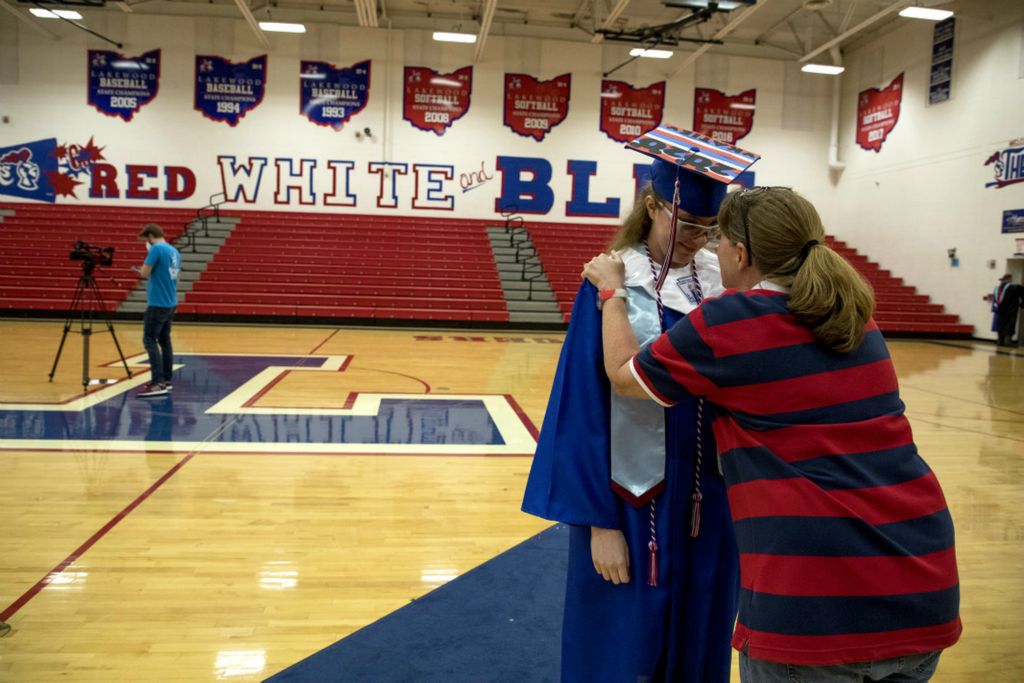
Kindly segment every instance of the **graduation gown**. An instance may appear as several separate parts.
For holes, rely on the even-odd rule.
[[[597,291],[585,282],[577,295],[521,509],[531,514],[571,525],[562,650],[562,681],[600,682],[671,681],[685,683],[715,683],[729,681],[731,635],[736,613],[738,560],[723,481],[718,474],[709,410],[705,410],[702,524],[697,539],[689,537],[695,449],[696,401],[683,401],[664,412],[665,490],[655,499],[659,582],[655,588],[647,584],[650,507],[634,508],[611,489],[609,452],[611,413],[610,386],[603,367],[600,312],[596,309]],[[590,526],[622,529],[630,551],[630,583],[617,586],[604,580],[593,568],[590,547]],[[665,307],[666,327],[682,315]]]

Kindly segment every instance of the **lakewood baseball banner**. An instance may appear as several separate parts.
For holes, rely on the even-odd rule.
[[[661,123],[665,97],[665,81],[656,83],[644,88],[636,88],[625,82],[609,80],[603,80],[601,87],[600,118],[600,130],[617,142],[626,142],[653,129]]]
[[[902,73],[883,89],[870,88],[860,92],[858,100],[856,141],[863,149],[880,152],[882,145],[896,125],[899,119],[903,87],[903,75]]]
[[[751,89],[734,96],[729,96],[718,90],[707,88],[696,88],[694,103],[694,131],[724,143],[734,144],[750,133],[754,120],[756,97],[756,89]]]
[[[504,124],[519,135],[532,138],[539,142],[544,139],[548,132],[563,121],[568,113],[571,85],[571,74],[567,73],[547,81],[541,81],[525,74],[507,74],[505,76]]]
[[[467,113],[470,105],[473,74],[473,66],[467,66],[446,75],[425,67],[412,67],[406,66],[404,72],[403,118],[420,130],[431,131],[442,137],[452,123]]]
[[[360,112],[367,104],[370,90],[371,62],[367,60],[346,68],[338,68],[329,63],[316,61],[300,61],[300,113],[313,123],[339,130],[356,114]]]
[[[87,102],[105,115],[122,118],[126,122],[131,120],[140,109],[155,98],[159,90],[160,68],[160,50],[156,49],[138,56],[129,58],[119,53],[106,50],[87,50]]]
[[[267,54],[239,63],[234,63],[221,57],[209,55],[196,55],[195,61],[194,108],[211,120],[228,123],[233,128],[250,111],[262,102],[266,88]]]

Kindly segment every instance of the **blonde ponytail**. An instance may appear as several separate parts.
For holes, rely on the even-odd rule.
[[[874,299],[872,289],[856,270],[841,256],[826,245],[820,244],[811,248],[793,278],[788,307],[795,317],[812,329],[815,337],[819,342],[838,352],[846,353],[855,350],[863,340],[864,328],[874,311]]]
[[[719,213],[719,224],[732,243],[744,243],[748,237],[753,246],[746,245],[754,264],[765,278],[790,289],[789,311],[812,331],[816,339],[828,348],[844,353],[856,349],[863,340],[865,326],[874,313],[874,297],[870,286],[848,262],[825,244],[824,228],[817,212],[811,203],[788,188],[754,188],[731,193],[723,203]],[[743,222],[744,214],[747,223],[745,232]]]

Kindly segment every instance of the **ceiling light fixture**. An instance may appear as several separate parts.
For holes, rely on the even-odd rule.
[[[36,17],[50,19],[57,19],[59,18],[71,20],[80,20],[83,18],[81,14],[76,11],[66,10],[51,10],[39,8],[31,8],[30,13]]]
[[[953,16],[954,12],[948,10],[944,10],[912,6],[906,8],[899,12],[899,15],[906,18],[920,19],[932,21],[941,21]]]
[[[674,53],[672,51],[652,49],[635,48],[629,51],[629,55],[633,57],[637,57],[663,59],[667,59],[672,57]]]
[[[839,66],[816,64],[810,63],[803,65],[801,71],[808,73],[830,75],[839,75],[845,71],[845,67]]]
[[[450,42],[471,44],[476,42],[477,36],[474,34],[451,32],[433,32],[433,40],[441,42]]]
[[[299,34],[307,32],[304,24],[296,23],[265,21],[260,21],[259,26],[261,30],[269,32],[295,33]]]

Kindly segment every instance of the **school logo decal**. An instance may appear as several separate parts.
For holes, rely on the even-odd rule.
[[[155,98],[159,89],[161,51],[156,49],[136,57],[126,57],[118,52],[103,50],[88,50],[88,103],[103,114],[129,121],[147,104]]]
[[[234,127],[250,111],[258,106],[263,100],[266,88],[267,54],[239,63],[234,63],[221,57],[209,55],[195,55],[194,109],[213,121],[225,122]]]
[[[51,138],[0,148],[0,194],[21,198],[52,203],[59,197],[71,196],[77,199],[76,187],[84,183],[79,178],[90,175],[96,163],[103,160],[102,148],[95,145],[92,137],[86,145],[70,144],[59,144],[55,138]]]
[[[315,124],[334,128],[338,132],[356,114],[364,109],[368,101],[370,89],[371,62],[367,60],[346,68],[338,68],[329,63],[316,61],[300,61],[300,113]]]
[[[644,88],[635,88],[629,84],[621,81],[603,80],[601,85],[600,120],[600,130],[617,142],[626,142],[643,134],[658,126],[662,120],[665,97],[665,81],[656,83]]]
[[[985,162],[985,166],[993,166],[994,181],[986,183],[985,187],[997,189],[1024,182],[1024,139],[1012,141],[1010,146],[991,155]]]
[[[60,403],[0,403],[0,449],[89,450],[161,452],[247,453],[262,452],[309,454],[532,455],[536,445],[533,428],[511,396],[432,394],[426,386],[417,393],[377,393],[359,390],[360,381],[373,381],[370,369],[350,369],[351,355],[299,355],[175,354],[172,393],[156,399],[140,399],[133,396],[149,377],[145,353],[127,359],[135,376]],[[338,389],[311,406],[277,398],[273,388],[295,373],[342,373],[327,384]],[[109,365],[120,368],[120,360]]]
[[[568,114],[571,85],[571,74],[567,73],[547,81],[540,81],[527,74],[505,74],[504,117],[504,125],[519,135],[532,138],[537,141],[542,141],[549,131],[562,122]]]

